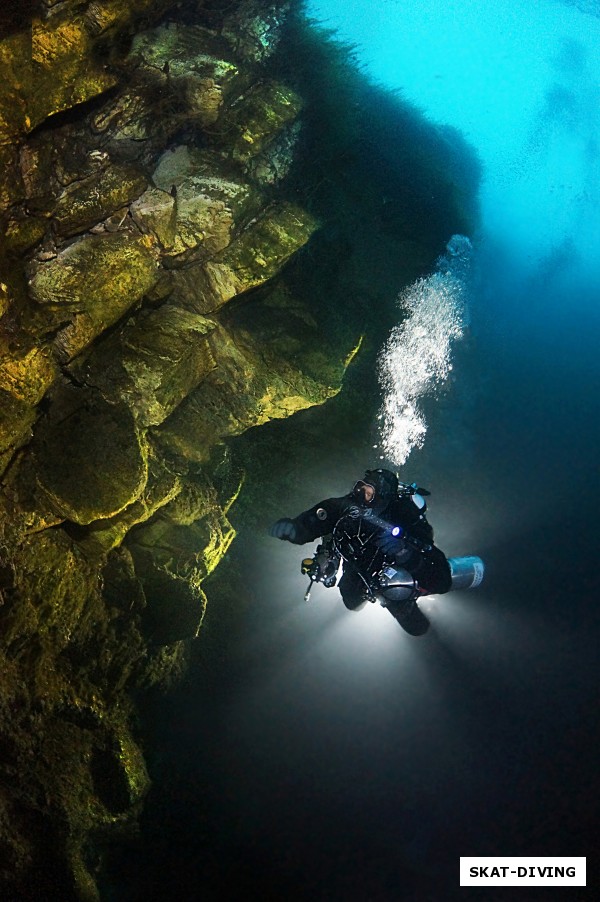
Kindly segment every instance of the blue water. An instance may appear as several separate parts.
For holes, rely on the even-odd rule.
[[[475,0],[408,0],[371,3],[366,0],[311,0],[307,10],[318,20],[334,27],[341,38],[357,46],[359,57],[375,81],[400,91],[434,122],[456,126],[477,149],[486,170],[481,194],[484,234],[509,249],[512,266],[528,270],[544,264],[545,258],[569,241],[580,268],[595,278],[599,276],[600,222],[600,20],[554,0],[500,0],[488,5]]]
[[[597,536],[598,510],[600,222],[600,18],[581,12],[583,4],[525,0],[312,0],[308,10],[354,44],[371,77],[404,93],[430,120],[461,129],[484,163],[481,227],[474,240],[467,317],[456,340],[451,373],[443,396],[430,398],[422,447],[413,446],[401,474],[432,489],[430,513],[438,544],[450,555],[476,553],[486,559],[487,575],[478,591],[424,600],[433,628],[422,640],[409,637],[376,605],[354,615],[343,608],[334,590],[315,589],[310,606],[301,603],[306,581],[298,574],[300,549],[239,530],[254,608],[234,614],[238,640],[210,651],[212,624],[225,614],[210,607],[202,639],[207,658],[199,679],[172,707],[164,754],[178,765],[165,830],[171,837],[163,884],[187,899],[187,887],[209,888],[207,898],[236,898],[233,886],[245,885],[239,898],[406,902],[463,898],[457,878],[460,855],[587,855],[590,870],[600,844],[596,811],[600,632]],[[301,471],[304,495],[291,497],[281,486],[281,515],[294,515],[323,496],[344,492],[359,474],[355,468],[373,449],[339,447],[339,453]],[[504,900],[518,897],[472,889],[471,898]],[[320,428],[330,428],[325,410]]]
[[[477,284],[467,314],[478,339],[484,374],[489,372],[492,353],[503,367],[510,361],[511,373],[527,359],[537,359],[551,371],[563,370],[567,380],[577,356],[582,386],[571,385],[571,392],[589,392],[598,381],[593,340],[600,335],[598,304],[600,273],[600,18],[580,12],[579,6],[592,10],[595,4],[566,4],[549,0],[505,0],[485,5],[475,0],[436,2],[383,0],[375,4],[362,0],[311,0],[308,14],[335,30],[342,41],[355,45],[361,62],[372,79],[396,91],[417,106],[432,123],[457,127],[473,145],[484,166],[480,198],[482,218],[480,231],[474,237]],[[413,384],[407,384],[407,360],[412,348],[399,346],[397,360],[405,392],[384,399],[385,412],[396,411],[395,437],[389,421],[379,440],[390,464],[403,464],[409,448],[424,443],[427,424],[412,396],[427,392],[415,373]],[[454,328],[444,321],[441,296],[438,330]],[[576,419],[559,430],[582,428]],[[524,371],[520,378],[529,381],[532,374]],[[434,372],[430,388],[437,387]]]

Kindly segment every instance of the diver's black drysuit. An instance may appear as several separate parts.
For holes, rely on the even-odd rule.
[[[373,539],[354,557],[344,557],[343,574],[338,585],[346,608],[356,609],[362,605],[367,595],[364,578],[378,573],[386,562],[392,560],[411,574],[417,582],[420,594],[440,594],[449,591],[452,583],[450,567],[443,552],[433,544],[433,529],[425,517],[423,499],[414,494],[396,494],[383,509],[369,519],[368,505],[361,505],[354,492],[339,498],[325,499],[293,519],[285,518],[273,527],[271,535],[301,545],[332,533],[338,521],[352,510],[356,518],[357,507],[363,528],[372,529]],[[389,539],[393,527],[401,527],[403,537],[395,541]],[[382,549],[378,536],[387,534],[389,545]]]

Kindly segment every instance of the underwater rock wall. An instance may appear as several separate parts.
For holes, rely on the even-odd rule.
[[[6,0],[0,10],[0,583],[0,884],[6,898],[97,899],[103,850],[132,836],[149,783],[135,712],[140,695],[179,677],[207,606],[203,586],[236,535],[228,516],[244,479],[227,440],[260,425],[322,403],[339,392],[345,372],[367,331],[359,381],[366,382],[379,341],[396,319],[396,292],[433,262],[450,234],[467,229],[475,170],[454,135],[431,128],[372,86],[364,86],[345,49],[325,44],[293,0]]]
[[[133,694],[177,675],[185,657],[185,640],[197,635],[206,604],[201,582],[215,569],[235,535],[226,515],[242,484],[223,443],[227,437],[327,399],[337,392],[353,347],[328,345],[314,316],[286,285],[285,266],[318,229],[317,219],[278,190],[294,158],[303,101],[290,87],[267,76],[265,69],[287,6],[265,1],[175,4],[169,0],[48,1],[3,15],[4,35],[0,43],[0,204],[3,238],[0,254],[0,644],[1,690],[0,882],[9,898],[96,898],[97,848],[134,824],[149,781],[135,733]],[[248,296],[251,314],[238,329],[233,304],[261,285],[265,290]],[[307,366],[296,352],[300,332],[314,351]]]

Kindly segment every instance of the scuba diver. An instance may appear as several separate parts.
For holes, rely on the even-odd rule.
[[[313,584],[321,581],[327,588],[336,584],[340,566],[343,572],[338,585],[345,607],[357,611],[368,601],[379,601],[410,635],[423,635],[429,627],[429,620],[416,604],[419,597],[430,594],[443,594],[457,588],[470,588],[480,584],[483,574],[483,563],[479,557],[448,558],[434,545],[433,530],[426,517],[427,504],[424,498],[431,493],[415,484],[401,483],[392,471],[380,468],[367,471],[347,495],[322,501],[294,518],[281,518],[269,530],[271,536],[299,545],[322,538],[314,557],[302,561],[302,572],[309,576],[309,586],[305,596],[308,601]]]

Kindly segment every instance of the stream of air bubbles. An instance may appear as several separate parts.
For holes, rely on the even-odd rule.
[[[452,352],[454,342],[462,337],[465,328],[467,289],[473,247],[467,237],[455,234],[448,243],[445,254],[437,261],[436,270],[432,275],[419,279],[400,294],[398,304],[404,314],[403,322],[393,329],[384,346],[379,365],[379,379],[384,400],[379,415],[379,456],[401,467],[413,449],[423,446],[427,426],[421,405],[423,399],[445,382],[452,367]]]

